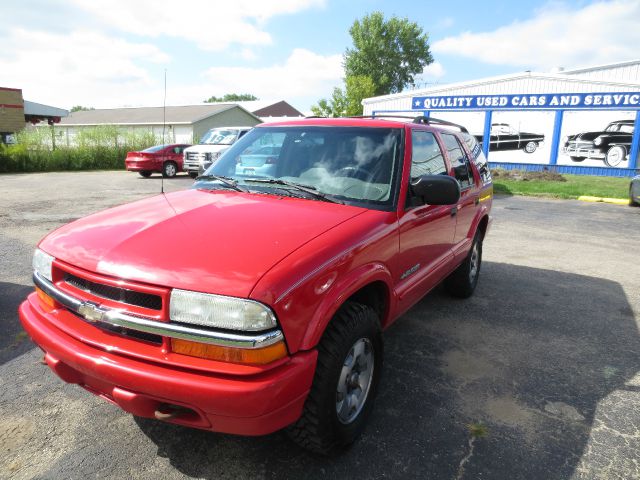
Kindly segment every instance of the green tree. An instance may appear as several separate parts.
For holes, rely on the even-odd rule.
[[[208,99],[203,102],[208,103],[227,102],[250,101],[255,101],[259,98],[251,94],[240,94],[230,93],[225,95],[221,97],[212,96]]]
[[[363,114],[362,100],[375,95],[375,87],[371,78],[364,76],[352,76],[346,78],[344,90],[338,87],[334,88],[331,98],[319,100],[317,105],[310,107],[315,116],[329,117],[355,116]]]
[[[414,76],[422,72],[425,66],[433,62],[429,47],[428,36],[415,22],[411,22],[406,18],[400,18],[392,16],[389,20],[385,20],[382,12],[374,12],[354,22],[349,31],[353,41],[353,48],[348,48],[344,56],[345,77],[349,78],[353,76],[365,76],[371,79],[375,87],[374,95],[382,95],[399,92],[409,85],[414,85]]]
[[[335,86],[330,99],[324,99],[319,100],[317,105],[313,105],[311,109],[314,115],[322,117],[341,117],[346,115],[347,106],[347,102],[345,94],[341,88]]]
[[[86,111],[95,110],[95,108],[93,107],[86,107],[79,105],[75,105],[77,106],[73,106],[70,111],[71,113],[79,111]]]

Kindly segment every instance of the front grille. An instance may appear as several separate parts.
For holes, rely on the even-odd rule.
[[[74,287],[99,297],[108,299],[135,306],[156,310],[161,310],[162,306],[162,298],[157,295],[139,292],[122,288],[96,283],[68,273],[65,276],[65,282]]]

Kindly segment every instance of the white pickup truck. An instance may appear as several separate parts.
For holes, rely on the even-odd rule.
[[[209,166],[226,150],[236,141],[254,127],[249,126],[237,126],[233,127],[219,127],[208,130],[202,137],[199,144],[186,148],[184,152],[183,170],[189,174],[192,178],[196,177]]]

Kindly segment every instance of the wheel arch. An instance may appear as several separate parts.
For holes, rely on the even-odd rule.
[[[299,348],[303,350],[314,348],[318,343],[329,324],[341,307],[350,301],[356,301],[369,306],[374,309],[379,319],[382,330],[389,324],[394,307],[394,299],[390,273],[384,265],[376,264],[363,266],[352,272],[338,283],[332,289],[335,294],[327,297],[318,308],[304,335]]]

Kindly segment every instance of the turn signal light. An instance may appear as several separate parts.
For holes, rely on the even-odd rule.
[[[36,287],[35,289],[38,297],[42,305],[46,311],[50,311],[54,309],[58,306],[56,301],[42,290]]]
[[[173,338],[171,340],[171,347],[173,352],[196,357],[233,363],[261,365],[267,364],[287,356],[287,350],[283,340],[266,347],[255,349],[245,349],[230,347],[226,347]]]

